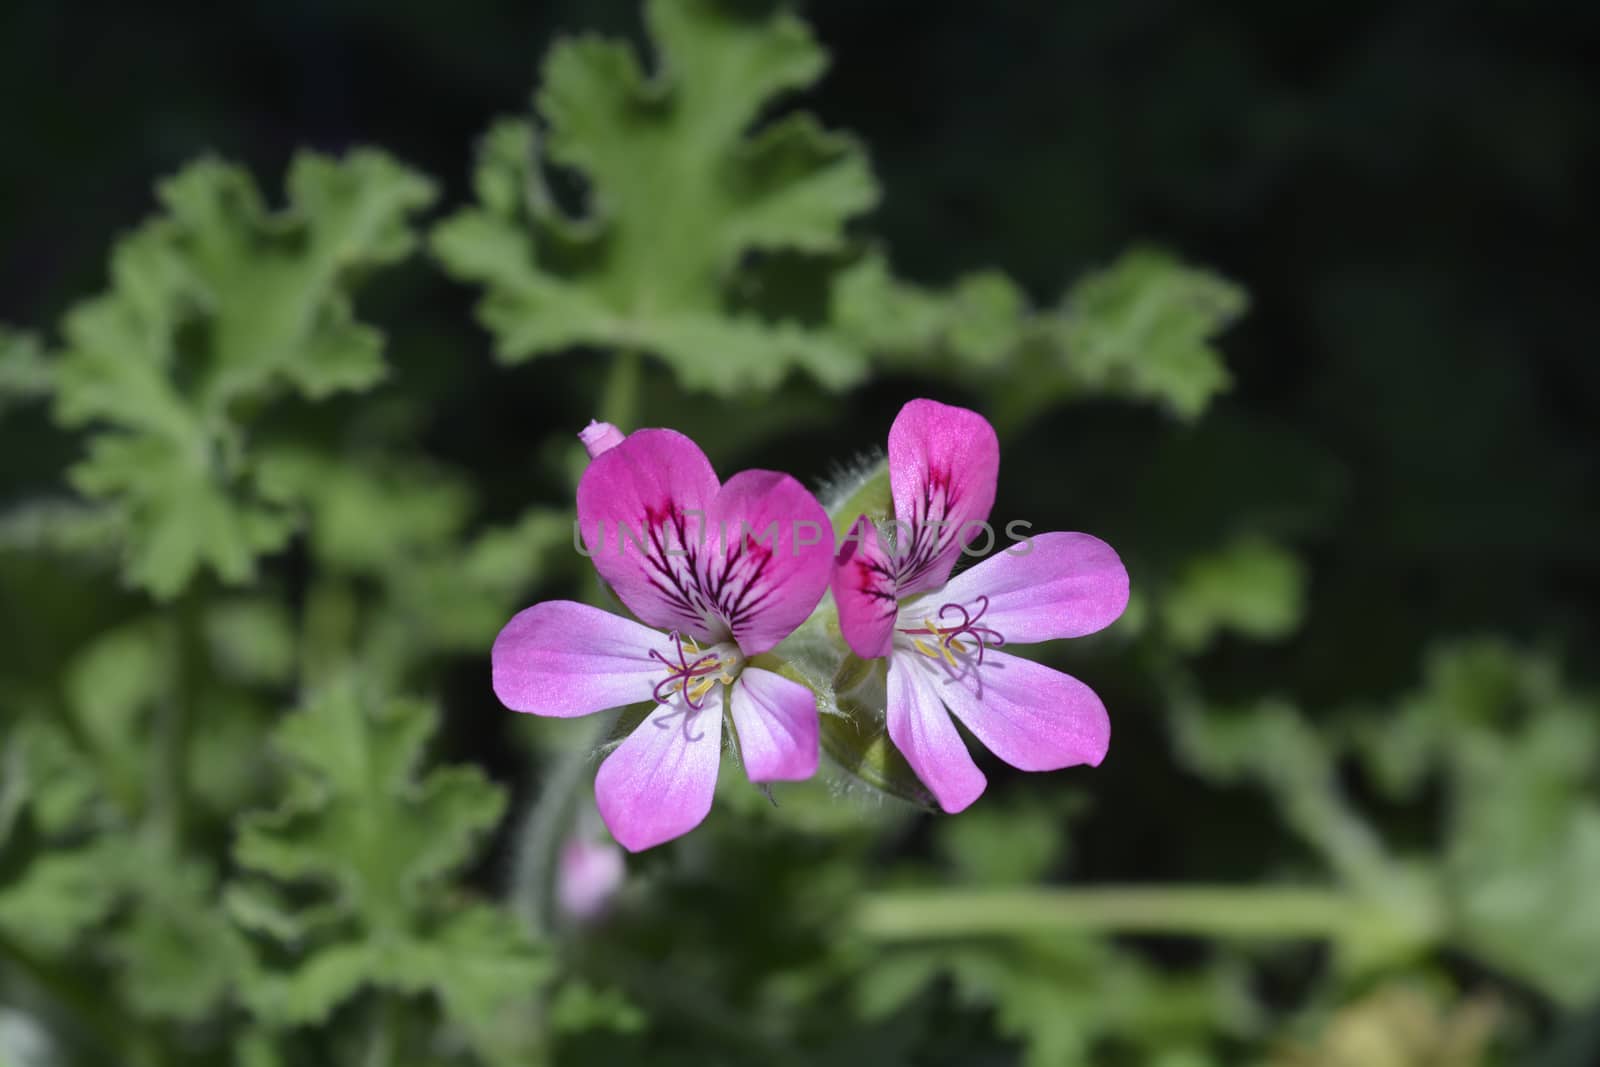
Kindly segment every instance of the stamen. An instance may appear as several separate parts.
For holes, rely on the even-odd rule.
[[[723,678],[727,678],[726,668],[729,664],[715,653],[703,653],[692,637],[686,638],[676,631],[670,635],[673,640],[677,663],[653,649],[648,654],[668,669],[667,677],[655,685],[652,694],[657,703],[668,704],[676,693],[681,693],[690,707],[698,711],[704,707],[705,698],[718,679],[716,675],[721,672]]]
[[[974,601],[976,612],[969,612],[965,606],[954,602],[941,605],[937,618],[924,618],[922,628],[903,628],[899,631],[910,636],[912,645],[919,653],[941,663],[953,679],[959,680],[982,665],[985,649],[1003,646],[1004,636],[991,627],[980,625],[980,621],[989,608],[988,596],[980,596]],[[924,636],[938,639],[932,644],[923,640]],[[959,620],[949,621],[952,614],[959,615]],[[981,694],[981,675],[976,675],[978,682]],[[962,642],[965,637],[972,647]]]

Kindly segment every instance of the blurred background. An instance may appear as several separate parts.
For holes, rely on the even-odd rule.
[[[840,389],[795,372],[774,388],[699,389],[645,346],[642,362],[592,342],[508,367],[476,314],[483,281],[435,244],[361,282],[355,315],[385,333],[388,380],[365,397],[289,403],[247,437],[319,447],[353,473],[349,489],[316,464],[281,467],[307,523],[240,582],[200,573],[176,602],[126,587],[100,533],[59,520],[84,434],[56,403],[0,399],[0,675],[7,734],[0,869],[0,1063],[101,1062],[116,1033],[139,1029],[127,1062],[536,1062],[531,1054],[403,1039],[432,1025],[391,1013],[427,985],[371,972],[309,1013],[230,993],[231,974],[173,977],[189,993],[147,1004],[131,993],[87,1039],[79,1001],[108,974],[135,985],[209,935],[141,927],[141,887],[64,920],[60,937],[29,945],[42,898],[84,893],[72,879],[27,887],[37,858],[146,821],[143,799],[120,814],[29,815],[23,724],[87,714],[69,740],[96,747],[95,681],[133,694],[104,737],[157,738],[161,705],[97,641],[172,619],[204,629],[237,587],[276,605],[238,629],[245,659],[276,640],[284,653],[229,680],[226,650],[200,671],[244,723],[185,774],[202,803],[172,846],[195,858],[197,900],[223,900],[239,867],[291,881],[306,871],[232,854],[237,812],[273,806],[282,789],[259,741],[304,691],[324,633],[392,626],[360,668],[442,709],[427,761],[478,765],[505,793],[450,893],[515,899],[528,858],[539,798],[594,738],[572,723],[527,724],[498,706],[487,688],[487,643],[510,612],[539,598],[594,592],[564,548],[578,428],[601,412],[696,435],[721,473],[772,466],[817,485],[881,444],[901,403],[920,394],[984,409],[1003,434],[998,518],[1096,533],[1124,554],[1136,602],[1112,632],[1040,656],[1090,681],[1112,710],[1115,743],[1104,767],[1031,777],[986,760],[992,789],[968,817],[938,819],[874,797],[845,775],[772,808],[746,789],[691,839],[635,859],[609,920],[533,924],[530,971],[549,992],[536,1045],[556,1062],[1413,1065],[1600,1064],[1600,707],[1593,651],[1600,639],[1600,369],[1591,319],[1599,94],[1587,58],[1600,36],[1594,5],[1537,0],[1521,4],[810,4],[799,10],[832,62],[814,89],[776,101],[860,139],[882,199],[819,257],[828,268],[875,256],[947,318],[938,330],[892,342]],[[412,222],[427,228],[474,202],[473,151],[494,118],[527,115],[545,54],[562,37],[592,31],[649,49],[638,5],[618,2],[110,4],[13,1],[0,14],[0,323],[31,334],[39,366],[71,347],[56,324],[106,285],[112,244],[158,211],[153,185],[206,154],[244,165],[273,206],[294,153],[378,146],[436,184]],[[1150,901],[990,937],[959,918],[1096,886],[1142,886]],[[1098,378],[1007,334],[1071,332],[1098,300],[1130,366]],[[233,897],[224,955],[287,968],[313,933],[246,950],[234,941],[283,933]],[[760,294],[816,317],[816,262],[752,264]],[[482,532],[532,523],[541,564],[499,565]],[[468,566],[494,591],[473,604],[438,599]],[[968,321],[1000,335],[993,358],[958,338]],[[440,991],[443,1025],[490,1025]],[[551,177],[556,202],[583,204],[583,180]],[[1190,387],[1217,360],[1229,385]],[[129,765],[133,793],[161,771]]]

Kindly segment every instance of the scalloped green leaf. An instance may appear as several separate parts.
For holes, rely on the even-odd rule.
[[[834,389],[858,380],[866,368],[860,354],[827,330],[734,304],[735,273],[753,252],[832,253],[844,247],[846,222],[875,205],[879,191],[856,141],[827,131],[808,115],[792,114],[752,129],[780,95],[810,86],[825,67],[825,55],[802,22],[787,14],[759,18],[712,0],[656,1],[647,6],[647,20],[658,51],[657,71],[649,75],[624,43],[586,37],[561,43],[549,55],[537,104],[549,129],[542,145],[527,123],[502,122],[483,140],[476,183],[480,204],[448,219],[433,232],[433,249],[454,276],[484,286],[480,317],[496,337],[498,356],[511,363],[583,345],[644,350],[669,364],[685,388],[726,395],[772,386],[797,367]],[[543,176],[548,163],[574,169],[589,183],[588,213],[577,218],[559,208]]]
[[[109,290],[75,307],[64,320],[65,348],[56,366],[56,417],[63,425],[90,428],[86,458],[71,471],[71,481],[85,495],[107,501],[125,526],[125,579],[163,599],[174,596],[204,569],[233,584],[251,579],[257,557],[285,544],[293,519],[255,492],[242,418],[285,389],[319,400],[337,391],[370,388],[384,376],[381,334],[355,320],[350,300],[362,275],[406,256],[414,243],[409,222],[435,195],[430,182],[378,151],[362,150],[338,161],[309,153],[296,157],[288,173],[288,206],[271,212],[248,172],[213,159],[194,163],[158,187],[165,212],[125,238],[112,250]]]

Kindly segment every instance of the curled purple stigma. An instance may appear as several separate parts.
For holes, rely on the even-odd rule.
[[[706,653],[691,661],[686,653],[682,637],[678,631],[673,631],[671,635],[674,642],[677,659],[676,663],[662,654],[659,650],[651,649],[648,654],[668,669],[668,676],[656,684],[653,690],[653,697],[659,704],[667,704],[671,699],[674,688],[679,688],[689,706],[696,711],[703,710],[710,688],[702,693],[698,700],[692,695],[690,683],[694,680],[719,671],[722,665],[720,657],[714,653]]]
[[[956,640],[963,636],[969,636],[977,646],[977,657],[974,666],[982,665],[985,647],[1002,647],[1005,642],[1003,635],[993,628],[978,624],[989,607],[989,597],[981,594],[975,601],[977,608],[976,614],[970,614],[965,606],[954,602],[944,604],[939,611],[941,643],[947,648]],[[952,611],[960,613],[961,619],[959,623],[947,629],[942,622]]]

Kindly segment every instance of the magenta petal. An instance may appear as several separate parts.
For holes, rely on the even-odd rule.
[[[833,568],[831,583],[838,612],[841,633],[852,651],[864,658],[878,658],[889,654],[898,610],[898,597],[892,561],[873,524],[866,516],[861,516],[841,547]]]
[[[827,515],[809,491],[791,476],[777,472],[752,470],[738,473],[722,486],[712,503],[707,539],[697,565],[701,589],[728,625],[738,646],[748,656],[771,649],[805,620],[828,587],[833,551],[831,528]]]
[[[980,595],[989,599],[980,623],[1002,635],[1007,642],[1023,644],[1087,635],[1107,627],[1121,615],[1128,601],[1130,579],[1116,552],[1102,540],[1083,533],[1051,532],[1032,537],[955,576],[941,589],[905,606],[912,618],[936,617],[944,604],[961,604],[976,614]]]
[[[1099,765],[1108,750],[1111,726],[1103,703],[1087,685],[1068,675],[1023,658],[991,650],[985,653],[983,662],[959,678],[942,677],[938,667],[922,667],[933,679],[945,704],[990,751],[1010,765],[1025,771],[1048,771],[1081,764]]]
[[[947,579],[963,546],[974,540],[987,540],[981,529],[992,509],[999,469],[999,443],[991,424],[975,412],[925,399],[908,401],[894,421],[889,436],[888,461],[897,521],[909,528],[911,539],[896,550],[901,595],[939,586]]]
[[[582,538],[600,574],[638,619],[666,630],[681,630],[701,640],[717,640],[724,636],[706,617],[692,561],[706,535],[710,507],[720,485],[708,459],[689,438],[673,430],[649,429],[635,432],[595,457],[582,475],[577,491],[577,511]]]
[[[682,835],[702,822],[711,808],[722,748],[722,719],[719,705],[696,712],[681,705],[660,705],[602,762],[595,780],[595,795],[601,816],[615,839],[630,851],[637,852]]]
[[[731,708],[741,753],[749,779],[756,783],[783,780],[805,780],[816,772],[819,759],[819,721],[814,694],[804,686],[772,672],[756,668],[746,668],[731,690]]]
[[[986,779],[973,760],[924,669],[914,661],[912,653],[892,658],[888,669],[887,728],[892,741],[947,813],[962,811],[980,796],[986,787]]]
[[[512,710],[559,717],[579,716],[650,699],[654,685],[665,678],[665,668],[649,656],[651,648],[666,648],[665,636],[636,622],[584,604],[567,601],[551,601],[535,605],[517,614],[498,634],[491,652],[493,689],[503,704]]]

